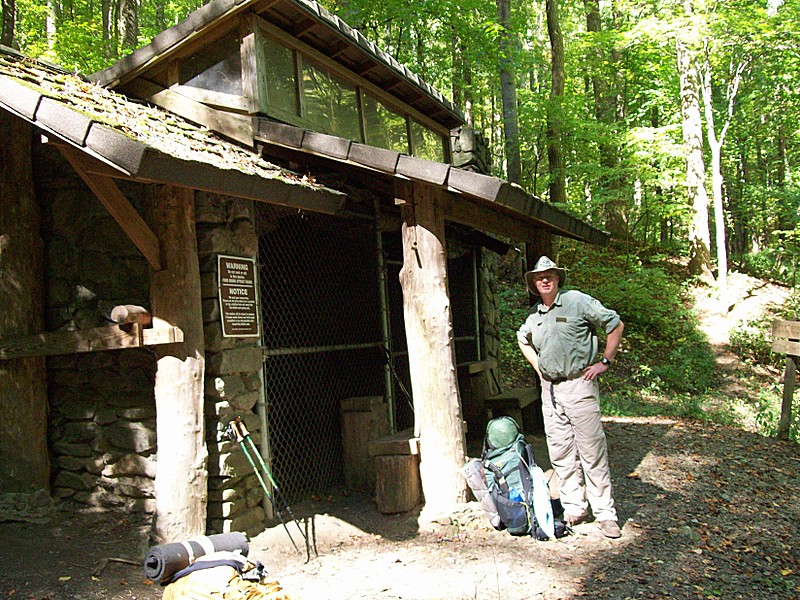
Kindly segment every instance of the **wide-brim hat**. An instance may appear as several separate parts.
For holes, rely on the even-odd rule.
[[[543,255],[538,260],[533,269],[525,273],[525,280],[528,288],[531,293],[537,296],[540,294],[536,288],[533,277],[537,274],[542,272],[551,270],[556,272],[559,278],[559,287],[563,287],[566,282],[567,269],[559,267],[548,257]]]

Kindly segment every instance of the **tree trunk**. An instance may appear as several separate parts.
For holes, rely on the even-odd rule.
[[[514,183],[521,183],[521,170],[520,147],[516,88],[513,65],[513,57],[515,46],[511,31],[511,7],[510,0],[497,0],[498,20],[501,27],[499,39],[500,64],[501,95],[503,110],[503,123],[505,139],[505,147],[508,181]]]
[[[566,203],[566,183],[561,136],[560,112],[565,83],[563,38],[560,26],[558,7],[558,0],[546,0],[547,25],[552,54],[551,75],[552,81],[547,120],[547,135],[549,170],[550,177],[549,192],[550,201],[554,203]]]
[[[465,462],[465,440],[456,373],[455,352],[447,274],[442,193],[428,186],[414,185],[413,200],[402,206],[403,267],[399,273],[403,294],[404,313],[415,416],[415,435],[419,436],[421,457],[420,472],[425,503],[420,521],[429,521],[451,513],[456,504],[466,502],[466,486],[460,471]]]
[[[620,173],[618,150],[612,136],[615,130],[614,126],[621,111],[617,110],[616,93],[616,86],[612,84],[615,77],[606,71],[615,68],[619,58],[618,53],[613,51],[607,52],[602,39],[602,27],[598,0],[583,0],[586,14],[587,31],[596,35],[596,43],[589,48],[586,64],[589,69],[595,107],[595,120],[605,128],[598,142],[602,175],[596,184],[606,198],[603,208],[605,215],[605,226],[614,238],[623,239],[628,238],[628,229],[625,214],[626,203],[625,199],[626,187]]]
[[[16,5],[15,0],[2,0],[2,29],[0,32],[0,44],[4,45],[8,47],[13,47],[14,41],[14,34],[16,18]]]
[[[139,14],[138,0],[119,0],[119,21],[120,41],[123,48],[127,50],[133,50],[138,47],[139,25],[138,18]]]
[[[463,107],[466,124],[470,126],[474,126],[474,121],[472,107],[472,96],[471,92],[472,82],[472,72],[467,57],[465,43],[459,34],[454,31],[452,37],[452,77],[453,101],[455,105]]]
[[[726,95],[726,118],[718,137],[716,132],[713,108],[713,92],[711,78],[711,69],[709,55],[710,50],[707,42],[705,56],[704,73],[702,89],[709,144],[712,156],[712,188],[715,219],[715,230],[717,246],[718,272],[718,287],[723,294],[726,287],[728,269],[725,218],[723,202],[723,179],[721,163],[721,154],[727,131],[732,121],[736,98],[742,75],[749,61],[741,61],[732,72]]]
[[[711,70],[708,44],[706,44],[702,84],[702,93],[707,132],[707,138],[711,152],[712,186],[712,195],[715,224],[715,235],[717,254],[717,283],[720,294],[724,294],[727,287],[727,252],[725,228],[725,219],[722,196],[723,192],[723,179],[721,169],[721,151],[724,138],[724,133],[731,121],[726,122],[718,139],[716,132],[715,119],[712,104],[713,100],[712,93]]]
[[[525,245],[525,259],[526,271],[532,269],[541,256],[547,256],[555,260],[552,234],[547,229],[541,229],[536,237],[527,241]],[[533,297],[531,294],[531,301]]]
[[[102,37],[103,51],[103,56],[106,58],[110,58],[115,55],[112,43],[113,36],[112,27],[113,18],[112,11],[112,0],[101,0]]]
[[[165,324],[179,326],[184,333],[184,343],[158,347],[157,355],[158,363],[155,384],[158,456],[155,484],[156,510],[153,526],[153,538],[156,543],[169,543],[205,533],[206,524],[207,488],[207,453],[204,422],[204,344],[199,265],[196,242],[193,191],[169,186],[160,186],[156,194],[153,216],[153,229],[160,239],[163,270],[151,274],[151,301],[155,327]]]
[[[33,133],[28,124],[5,111],[0,111],[0,127],[5,139],[0,146],[0,296],[3,300],[3,309],[0,313],[0,339],[26,336],[40,333],[43,329],[43,242],[39,234],[40,218],[33,183],[31,148]],[[45,361],[43,356],[0,361],[0,492],[26,492],[49,488],[50,467],[47,440],[47,398]]]
[[[689,50],[679,38],[676,43],[678,70],[680,75],[683,138],[686,151],[687,177],[687,193],[688,201],[693,211],[689,231],[689,273],[699,276],[709,282],[713,282],[710,254],[710,235],[708,221],[708,198],[705,186],[705,169],[703,155],[702,122],[700,108],[700,87],[698,73]]]
[[[55,41],[58,25],[60,21],[61,11],[60,5],[58,0],[48,0],[48,7],[45,24],[47,44],[48,49],[53,50],[55,46]]]
[[[160,32],[168,28],[168,25],[165,13],[165,3],[158,1],[154,8],[154,15],[156,27],[156,30]]]

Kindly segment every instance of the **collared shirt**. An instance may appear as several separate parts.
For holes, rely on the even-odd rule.
[[[594,330],[601,327],[607,334],[617,327],[620,322],[620,316],[614,311],[606,308],[599,301],[588,295],[576,290],[559,290],[553,303],[549,308],[543,305],[540,299],[531,309],[530,314],[517,333],[517,337],[520,342],[533,347],[539,358],[539,368],[543,376],[550,380],[576,377],[588,366],[592,363],[598,351],[598,341]]]

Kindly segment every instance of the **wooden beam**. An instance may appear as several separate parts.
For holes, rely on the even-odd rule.
[[[786,320],[774,320],[772,324],[772,332],[773,338],[783,338],[791,340],[800,341],[800,321]]]
[[[465,196],[448,193],[443,200],[446,219],[450,221],[479,229],[487,233],[505,236],[519,242],[526,241],[538,235],[542,228],[542,224],[536,225],[525,220],[520,216],[514,216],[506,214]]]
[[[800,356],[800,321],[784,320],[774,320],[772,324],[772,333],[773,339],[771,348],[772,352],[796,356]]]
[[[458,472],[465,461],[466,450],[455,362],[455,346],[452,322],[452,313],[447,281],[447,256],[445,244],[445,223],[442,190],[433,186],[414,184],[413,199],[402,204],[401,211],[404,222],[402,227],[403,263],[399,277],[402,289],[407,345],[415,413],[415,437],[419,437],[421,460],[420,469],[425,505],[420,518],[423,522],[447,514],[458,504],[466,501],[466,487]]]
[[[780,418],[776,437],[783,440],[787,440],[789,435],[790,427],[792,420],[791,416],[795,385],[797,376],[797,364],[800,353],[800,321],[792,320],[775,320],[772,324],[772,330],[773,340],[771,348],[773,352],[786,354],[785,360],[784,383]]]
[[[179,342],[183,340],[183,333],[180,328],[172,326],[162,329],[145,329],[138,322],[122,325],[113,325],[83,330],[61,330],[8,340],[0,340],[0,360],[5,360],[37,356],[51,356],[142,347]]]
[[[176,93],[195,102],[201,103],[205,106],[216,108],[220,108],[227,111],[244,113],[250,111],[244,96],[212,91],[186,85],[175,85],[172,90]]]
[[[179,343],[184,341],[184,336],[183,331],[178,327],[174,326],[170,326],[165,328],[142,329],[142,344],[148,346]]]
[[[195,226],[194,190],[170,186],[158,186],[152,211],[153,225],[164,245],[163,257],[164,269],[151,275],[150,290],[152,312],[159,317],[154,320],[154,333],[161,330],[162,319],[180,326],[186,333],[184,343],[160,346],[156,353],[157,367],[154,390],[157,414],[156,424],[158,459],[154,486],[156,505],[152,536],[156,543],[170,543],[201,535],[205,532],[208,491],[207,449],[205,439],[204,398],[205,357],[201,284]]]
[[[110,177],[94,174],[90,177],[91,164],[97,161],[84,153],[69,146],[59,145],[60,150],[83,180],[109,212],[134,244],[142,253],[153,268],[157,271],[161,269],[160,244],[158,239],[139,214],[131,205]]]
[[[43,329],[45,296],[44,243],[41,236],[40,200],[35,192],[32,148],[35,131],[27,122],[4,110],[0,110],[0,129],[3,139],[0,148],[0,295],[2,306],[0,313],[0,338],[14,338],[30,335]],[[47,372],[44,359],[31,357],[2,364],[0,371],[0,493],[49,490],[51,479],[47,438],[48,416]]]

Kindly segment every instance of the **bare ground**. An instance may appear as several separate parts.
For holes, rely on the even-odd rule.
[[[312,547],[308,561],[299,527],[289,522],[289,531],[303,554],[297,555],[283,526],[273,527],[251,540],[250,557],[261,562],[295,599],[466,599],[683,598],[800,599],[800,527],[800,445],[776,441],[744,430],[691,421],[646,418],[605,420],[616,498],[624,536],[619,541],[603,538],[593,522],[577,526],[572,534],[558,541],[539,542],[531,538],[514,538],[491,529],[475,503],[464,504],[448,523],[419,526],[416,513],[382,516],[368,498],[341,495],[293,506]],[[79,513],[66,504],[51,509],[46,505],[28,515],[29,521],[11,520],[0,511],[0,599],[161,599],[162,589],[145,578],[140,564],[147,548],[145,524],[128,517],[106,513]],[[731,310],[710,309],[703,322],[721,337],[710,338],[727,358],[725,332],[731,321],[730,313],[749,298],[758,297],[760,311],[765,298],[743,291]],[[542,440],[535,440],[539,460],[547,466]]]

